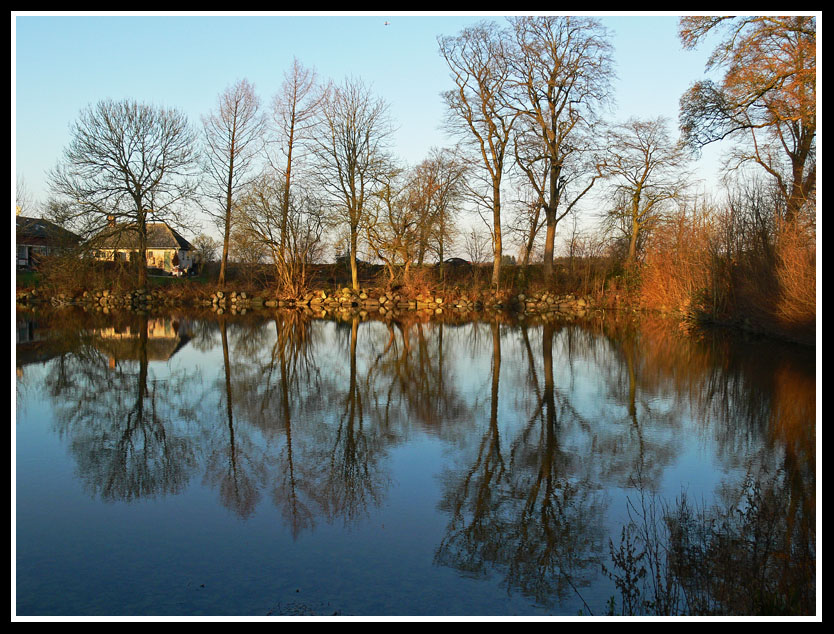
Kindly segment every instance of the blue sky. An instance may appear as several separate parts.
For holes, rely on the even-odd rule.
[[[18,12],[13,18],[13,179],[21,175],[31,195],[45,201],[46,171],[54,166],[68,140],[68,129],[82,108],[103,98],[128,98],[182,109],[196,126],[215,103],[218,93],[243,76],[253,83],[266,103],[277,91],[294,56],[308,67],[314,67],[321,77],[340,81],[349,75],[359,76],[389,103],[397,126],[395,154],[412,165],[422,160],[432,146],[452,145],[439,128],[444,113],[440,93],[451,86],[448,70],[438,52],[437,36],[454,34],[483,18],[504,21],[503,14],[453,15],[208,15],[52,15]],[[703,75],[709,48],[684,52],[677,37],[677,16],[628,14],[616,16],[597,15],[612,32],[618,78],[616,92],[617,108],[611,119],[666,116],[676,129],[678,101],[685,88]],[[718,148],[713,148],[700,160],[699,175],[714,178]]]

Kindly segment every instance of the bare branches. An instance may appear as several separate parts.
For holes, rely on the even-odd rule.
[[[381,183],[368,207],[369,216],[365,228],[365,236],[372,253],[384,263],[388,271],[390,284],[400,277],[408,283],[411,265],[418,256],[419,246],[419,229],[422,221],[418,208],[412,204],[407,172],[400,168],[393,168],[381,178]]]
[[[599,121],[598,109],[609,101],[612,90],[613,69],[612,50],[606,30],[593,18],[568,16],[511,17],[515,45],[510,56],[512,101],[520,116],[514,141],[516,164],[537,194],[545,213],[546,229],[544,260],[545,274],[549,277],[552,271],[556,226],[591,188],[599,176],[597,166],[589,158],[595,149],[590,141],[593,128]],[[533,234],[527,242],[532,244]]]
[[[327,193],[335,205],[334,220],[349,231],[350,259],[353,289],[359,289],[356,258],[361,227],[366,218],[366,207],[375,185],[388,169],[387,143],[393,130],[389,117],[387,103],[374,95],[361,80],[347,79],[343,84],[328,91],[322,102],[317,123],[319,127],[313,139],[312,150],[316,160],[315,177],[323,191]]]
[[[285,172],[285,180],[289,183],[296,166],[304,162],[306,146],[314,135],[319,110],[327,94],[329,86],[320,86],[315,70],[306,68],[295,58],[291,69],[286,73],[279,92],[273,97],[270,127],[271,136],[270,143],[277,156],[270,156],[269,160],[274,169]]]
[[[458,35],[438,38],[440,52],[446,61],[456,88],[443,94],[449,110],[448,128],[473,145],[487,176],[488,192],[484,199],[491,208],[494,258],[492,284],[498,286],[502,248],[501,223],[501,186],[513,124],[517,114],[506,103],[506,91],[509,85],[509,69],[505,44],[506,34],[493,23],[483,22],[473,27],[465,29]]]
[[[294,239],[289,229],[293,226],[290,206],[299,172],[304,173],[306,153],[314,135],[321,107],[330,87],[320,87],[315,71],[303,67],[295,58],[290,71],[286,73],[279,92],[272,101],[271,143],[275,146],[277,155],[274,160],[270,155],[268,159],[274,170],[283,176],[283,191],[280,198],[282,206],[280,215],[277,219],[280,230],[279,254],[276,262],[294,262],[295,258],[292,252]],[[294,288],[298,286],[298,281],[289,280],[295,276],[285,271],[280,278]],[[286,268],[285,264],[280,264],[279,268]]]
[[[646,121],[631,119],[609,131],[603,170],[612,178],[613,205],[607,215],[610,222],[619,223],[629,242],[626,263],[631,266],[635,263],[639,244],[661,213],[665,203],[680,198],[686,186],[686,175],[682,169],[688,159],[683,147],[669,137],[667,122],[662,118]]]
[[[278,172],[266,172],[251,183],[236,206],[236,217],[242,234],[255,245],[269,253],[274,266],[281,290],[296,296],[306,289],[309,281],[309,266],[318,259],[323,229],[323,214],[321,202],[309,192],[299,188],[294,188],[291,200],[284,199],[287,193],[282,173]]]
[[[233,207],[240,190],[250,182],[253,175],[253,164],[257,159],[263,146],[264,119],[260,111],[260,102],[251,83],[243,79],[226,89],[219,97],[215,111],[203,119],[204,137],[205,170],[208,176],[207,183],[207,195],[216,201],[218,208],[216,212],[209,211],[223,231],[223,249],[218,284],[224,285],[229,249]]]
[[[413,213],[419,218],[418,231],[419,238],[417,258],[417,264],[422,265],[428,252],[433,252],[442,263],[454,236],[455,221],[462,203],[467,182],[468,166],[455,149],[432,148],[430,155],[412,170],[409,186],[409,204],[413,209]]]
[[[196,186],[194,170],[196,159],[194,146],[195,136],[184,115],[174,109],[158,108],[132,101],[104,100],[83,110],[71,129],[71,139],[58,165],[49,175],[50,186],[63,210],[63,220],[72,226],[79,225],[85,235],[91,235],[115,221],[121,226],[138,232],[140,248],[139,284],[144,285],[146,278],[146,225],[148,221],[176,219],[183,203],[193,198]]]

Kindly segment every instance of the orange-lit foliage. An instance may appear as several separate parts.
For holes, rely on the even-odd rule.
[[[781,223],[773,240],[772,254],[753,253],[742,259],[734,272],[737,299],[736,304],[737,317],[747,319],[757,328],[805,343],[812,343],[815,337],[816,317],[816,247],[813,229],[795,223]]]
[[[692,316],[694,312],[709,309],[713,315],[718,307],[719,296],[715,294],[719,289],[714,278],[719,270],[710,246],[714,236],[713,219],[711,213],[697,211],[691,214],[683,213],[672,221],[660,226],[654,231],[647,247],[641,275],[642,280],[640,298],[646,308],[665,311],[678,312],[685,316]],[[727,297],[721,297],[723,304]]]
[[[812,16],[692,16],[680,19],[680,36],[685,48],[695,48],[708,34],[723,35],[724,39],[716,46],[708,62],[708,70],[723,69],[725,74],[718,85],[709,80],[696,82],[681,100],[681,122],[685,140],[695,148],[733,136],[743,138],[748,146],[737,148],[735,159],[739,165],[746,162],[757,163],[773,178],[786,204],[786,218],[795,219],[814,194],[816,179],[816,18]],[[782,161],[787,161],[788,170],[780,168]]]
[[[735,235],[733,227],[744,220],[732,205],[722,208],[707,204],[695,206],[658,227],[651,236],[641,270],[640,301],[645,308],[679,313],[687,320],[732,323],[804,343],[814,343],[816,320],[816,263],[815,224],[805,215],[792,222],[780,221],[775,211],[768,212],[776,219],[766,231],[753,236]]]

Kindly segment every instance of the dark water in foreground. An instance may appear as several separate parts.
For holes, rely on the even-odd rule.
[[[111,318],[63,312],[60,317],[18,315],[16,406],[16,609],[17,615],[547,615],[605,614],[611,596],[622,606],[619,590],[603,569],[613,570],[609,542],[619,545],[622,527],[649,496],[672,505],[683,496],[704,506],[732,503],[751,482],[777,492],[786,516],[774,523],[815,542],[815,373],[813,352],[767,342],[742,342],[717,333],[697,340],[682,337],[663,323],[611,319],[583,323],[412,322],[302,320],[296,313],[272,318]]]

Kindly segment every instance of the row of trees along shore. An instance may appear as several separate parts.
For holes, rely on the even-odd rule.
[[[679,37],[685,49],[716,41],[706,69],[721,79],[696,81],[680,98],[679,139],[662,117],[613,123],[605,117],[613,100],[614,54],[607,30],[593,17],[538,16],[481,22],[454,35],[438,37],[438,51],[449,67],[451,85],[442,97],[447,107],[443,124],[455,147],[433,148],[418,166],[405,166],[391,151],[394,126],[387,103],[358,77],[326,82],[295,59],[273,100],[265,104],[245,78],[225,89],[197,129],[177,110],[128,101],[102,101],[83,110],[71,128],[71,140],[49,177],[51,192],[45,214],[85,237],[128,227],[139,234],[139,285],[146,284],[146,224],[162,220],[185,229],[194,210],[212,219],[223,237],[218,283],[225,286],[230,254],[272,263],[280,293],[299,293],[311,285],[310,266],[323,260],[328,244],[349,256],[352,288],[359,289],[358,254],[385,265],[389,282],[408,285],[416,267],[457,252],[492,261],[491,286],[499,288],[507,241],[514,244],[522,268],[541,261],[542,282],[553,284],[557,228],[568,219],[568,254],[584,255],[577,245],[596,242],[595,251],[618,262],[606,273],[647,307],[700,312],[716,319],[738,316],[802,328],[815,321],[816,161],[816,17],[683,17],[679,22]],[[703,147],[720,141],[728,148],[721,192],[696,193],[688,168]],[[593,194],[597,227],[582,237],[576,230],[577,216]]]

